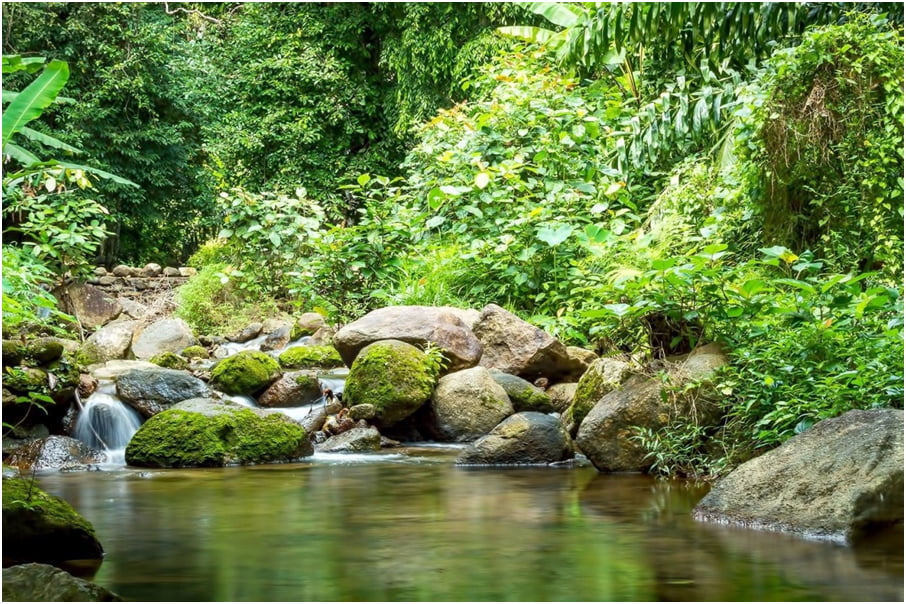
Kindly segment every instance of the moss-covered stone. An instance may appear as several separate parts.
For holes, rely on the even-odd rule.
[[[623,381],[630,375],[630,367],[628,363],[614,359],[603,358],[595,361],[581,377],[576,388],[576,392],[571,405],[564,413],[563,422],[570,430],[571,435],[575,435],[581,423],[591,410],[603,396],[618,388]]]
[[[184,370],[188,368],[188,360],[185,358],[172,352],[163,352],[150,358],[150,362],[161,367],[179,370]]]
[[[331,346],[295,346],[283,352],[279,357],[280,365],[288,369],[317,368],[334,368],[342,366],[343,362],[338,352]]]
[[[67,560],[100,560],[103,555],[103,549],[97,539],[92,525],[66,502],[45,492],[30,480],[21,478],[2,478],[3,531],[3,550],[4,564],[18,564],[32,562],[41,562],[57,564]]]
[[[214,388],[227,394],[248,396],[260,393],[281,375],[280,367],[277,361],[265,353],[253,351],[243,351],[221,361],[213,368],[211,376],[211,384]]]
[[[4,367],[9,366],[15,366],[21,363],[25,356],[25,350],[23,345],[16,341],[4,339],[2,342],[2,364]]]
[[[193,399],[180,404],[184,408],[173,408],[157,414],[144,423],[129,443],[125,452],[127,464],[145,467],[208,467],[293,460],[311,454],[311,448],[304,429],[283,414],[265,412],[204,399]]]
[[[7,367],[4,372],[3,377],[3,386],[13,392],[24,394],[33,392],[36,393],[48,394],[49,392],[47,372],[38,368],[24,367]]]
[[[518,412],[530,412],[549,413],[555,410],[551,400],[545,392],[522,378],[498,371],[493,370],[490,372],[492,379],[503,387],[510,399],[514,408]]]
[[[209,354],[207,350],[203,346],[195,345],[185,348],[182,352],[182,356],[188,359],[205,359],[209,358]]]
[[[28,342],[25,347],[25,357],[39,365],[50,363],[60,358],[64,352],[64,347],[61,342],[53,338],[47,337],[43,337]]]
[[[375,407],[374,423],[380,427],[390,426],[411,415],[430,398],[436,381],[436,376],[425,353],[412,345],[396,340],[384,340],[369,345],[361,350],[353,363],[344,388],[344,402],[350,406],[368,403]]]

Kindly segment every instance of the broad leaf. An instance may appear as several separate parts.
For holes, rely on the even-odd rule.
[[[566,224],[561,224],[553,228],[546,226],[539,228],[536,237],[551,247],[555,247],[567,240],[574,230],[573,226]]]
[[[28,139],[42,144],[48,147],[54,148],[77,154],[81,154],[83,151],[58,139],[27,127],[23,127],[20,132]]]
[[[536,14],[542,16],[550,22],[563,27],[571,27],[577,24],[586,11],[580,6],[575,6],[568,3],[548,2],[520,2],[518,4]]]
[[[11,102],[3,114],[2,121],[2,143],[1,147],[5,147],[15,133],[19,132],[29,122],[40,116],[46,107],[52,103],[69,78],[69,67],[64,61],[52,60],[45,68],[41,75],[36,79]]]

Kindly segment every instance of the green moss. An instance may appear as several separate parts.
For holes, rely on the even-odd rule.
[[[3,379],[3,386],[11,391],[19,393],[28,393],[33,392],[47,394],[49,391],[47,373],[40,369],[28,367],[8,367],[4,370]]]
[[[305,390],[320,390],[321,386],[319,381],[317,377],[313,375],[302,374],[295,378],[295,382]]]
[[[289,369],[312,368],[316,367],[321,368],[333,368],[342,366],[343,362],[338,352],[331,346],[295,346],[282,353],[279,357],[280,365]]]
[[[543,413],[549,413],[555,411],[549,396],[543,391],[521,378],[498,371],[491,371],[491,375],[496,382],[503,387],[517,412],[526,411],[533,411]]]
[[[375,409],[375,423],[379,426],[390,426],[412,414],[430,398],[435,384],[435,375],[426,355],[414,346],[396,340],[387,340],[374,343],[364,348],[355,359],[346,382],[344,393],[345,402],[350,406],[361,404],[372,404]]]
[[[202,346],[196,345],[194,346],[190,346],[186,348],[182,351],[182,356],[188,359],[205,359],[209,358],[209,354],[207,350]]]
[[[138,431],[126,447],[126,460],[131,465],[146,467],[207,467],[295,459],[305,454],[306,434],[302,427],[280,414],[260,415],[246,408],[229,409],[224,406],[224,410],[212,415],[176,409],[165,410],[149,419]]]
[[[267,354],[254,351],[243,351],[221,361],[213,368],[211,376],[211,385],[218,390],[230,395],[253,395],[261,392],[276,379],[281,375],[279,363]]]
[[[60,342],[52,338],[38,338],[28,343],[25,347],[25,354],[26,358],[38,365],[43,365],[54,361],[60,358],[64,352],[64,347]]]
[[[150,359],[150,362],[161,367],[172,369],[183,370],[187,369],[188,365],[187,359],[172,352],[162,352]]]
[[[62,526],[69,526],[83,530],[88,533],[94,535],[94,529],[90,522],[83,517],[67,502],[42,490],[37,483],[25,478],[3,478],[2,485],[2,504],[5,512],[10,508],[26,508],[34,510],[41,510],[47,518]]]
[[[22,361],[25,355],[24,346],[15,341],[3,339],[2,342],[2,366],[12,366],[19,365]]]

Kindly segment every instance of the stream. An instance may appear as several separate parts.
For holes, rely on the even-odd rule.
[[[636,475],[603,475],[590,468],[465,469],[452,464],[459,448],[435,445],[399,449],[370,454],[317,454],[306,463],[193,470],[142,470],[127,467],[99,472],[41,474],[43,488],[71,502],[94,526],[107,554],[94,580],[129,600],[156,601],[511,600],[573,601],[743,600],[903,601],[902,532],[858,548],[803,541],[789,536],[695,523],[688,512],[708,488]]]

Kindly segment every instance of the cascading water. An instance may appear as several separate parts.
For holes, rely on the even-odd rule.
[[[115,383],[111,381],[103,381],[98,388],[84,403],[74,430],[74,437],[94,448],[103,450],[107,453],[108,463],[121,465],[125,463],[125,448],[132,437],[141,425],[142,420],[138,412],[122,402],[115,394]]]

